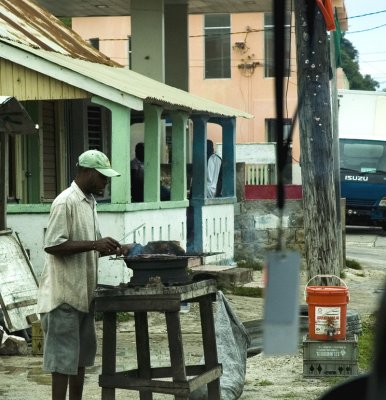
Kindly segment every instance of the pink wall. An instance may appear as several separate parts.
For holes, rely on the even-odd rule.
[[[83,39],[88,40],[91,38],[100,38],[99,50],[106,55],[117,62],[125,66],[128,66],[128,44],[127,37],[130,36],[131,29],[130,16],[121,16],[119,17],[78,17],[72,19],[72,29],[78,33]]]
[[[254,115],[254,119],[248,120],[241,118],[237,120],[236,143],[261,142],[266,142],[265,118],[275,118],[274,91],[274,78],[264,78],[264,13],[240,13],[231,15],[231,45],[245,40],[249,50],[243,54],[237,50],[231,50],[232,59],[231,79],[204,79],[204,15],[189,15],[189,82],[190,92],[248,112]],[[73,29],[85,39],[100,37],[100,50],[121,64],[127,65],[127,37],[130,33],[130,17],[91,17],[87,18],[73,18]],[[285,117],[291,118],[294,112],[297,96],[296,64],[296,51],[294,29],[292,29],[293,35],[292,39],[291,76],[286,84],[287,92],[287,104],[288,113]],[[252,74],[245,74],[237,67],[243,60],[254,61],[259,63]],[[299,159],[300,151],[298,129],[296,124],[293,141],[293,151],[294,165]],[[208,127],[208,136],[215,142],[221,142],[221,135],[217,126],[212,125]],[[246,36],[247,26],[250,31]]]
[[[232,58],[231,65],[231,79],[204,79],[204,15],[190,15],[189,20],[189,51],[190,67],[189,74],[190,92],[248,112],[255,116],[253,120],[238,119],[237,124],[237,143],[260,142],[266,142],[265,118],[275,118],[274,91],[274,78],[264,78],[264,13],[242,13],[231,15],[231,46],[236,42],[243,42],[245,38],[248,49],[245,53],[232,49],[231,54]],[[297,98],[296,63],[296,54],[295,39],[293,34],[292,42],[291,75],[289,79],[287,100],[288,118],[292,118]],[[259,63],[252,74],[243,73],[237,66],[245,60],[251,62],[255,61]],[[296,127],[293,148],[293,155],[295,159],[299,160],[299,146],[298,131]],[[222,141],[219,133],[208,128],[209,136],[216,142]],[[245,33],[248,26],[252,32]]]

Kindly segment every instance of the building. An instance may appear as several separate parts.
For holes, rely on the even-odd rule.
[[[199,9],[194,1],[188,2],[187,33],[181,29],[181,16],[175,25],[174,40],[179,36],[188,38],[188,50],[180,43],[174,44],[168,29],[165,24],[164,40],[159,47],[165,46],[164,64],[165,74],[154,74],[154,78],[166,81],[175,86],[186,88],[186,84],[183,79],[173,81],[173,76],[182,76],[187,65],[183,57],[188,56],[188,86],[189,92],[242,110],[254,116],[254,118],[239,121],[236,133],[236,144],[276,142],[275,126],[273,32],[272,1],[243,2],[249,4],[249,8],[237,7],[236,2],[228,2],[221,7],[215,2],[216,8],[210,8],[209,2],[203,2],[203,7]],[[120,16],[114,16],[108,11],[110,15],[76,16],[76,10],[72,14],[72,27],[80,35],[114,60],[130,68],[136,69],[140,63],[135,61],[136,53],[133,43],[141,41],[141,49],[137,50],[142,55],[152,31],[144,32],[150,27],[145,25],[139,33],[144,38],[138,39],[129,14],[131,10],[127,7],[127,11],[120,9]],[[288,78],[286,82],[285,99],[285,131],[286,135],[291,128],[297,103],[296,44],[293,13],[288,9],[286,23],[288,32],[285,58]],[[286,170],[286,179],[288,183],[301,184],[301,173],[299,164],[300,150],[298,126],[295,125],[289,165]],[[333,4],[344,31],[347,27],[344,2],[333,0]],[[215,143],[222,143],[221,130],[213,125],[208,125],[208,135]],[[168,22],[170,11],[165,1],[164,10],[151,8],[152,2],[146,2],[152,11],[158,13],[158,19]],[[176,55],[174,64],[166,50],[171,47],[180,48],[184,56]],[[339,68],[336,72],[340,89],[347,86],[342,72]],[[169,136],[166,129],[166,143]],[[259,162],[258,153],[255,162]],[[167,73],[169,67],[173,72]]]
[[[186,171],[187,137],[187,123],[189,119],[195,144],[193,176],[194,180],[193,200],[196,229],[194,248],[197,252],[223,252],[228,259],[233,257],[233,205],[235,201],[235,170],[234,145],[236,118],[250,118],[249,114],[188,93],[122,67],[89,45],[50,14],[32,2],[0,0],[0,27],[3,33],[0,42],[0,94],[14,97],[21,102],[39,128],[38,135],[10,139],[9,146],[7,191],[7,210],[8,224],[0,230],[10,228],[19,233],[38,275],[43,267],[42,250],[45,226],[52,199],[71,182],[78,154],[89,148],[96,148],[110,155],[114,168],[123,174],[113,181],[98,207],[103,233],[126,242],[136,241],[142,243],[154,240],[176,240],[186,246],[187,175]],[[206,199],[205,189],[206,163],[206,125],[208,121],[219,124],[228,145],[223,154],[227,176],[224,182],[223,198],[214,200]],[[145,147],[145,186],[144,203],[131,204],[129,163],[132,125],[143,122]],[[172,134],[173,159],[171,165],[171,196],[170,201],[160,202],[161,132],[167,118]],[[101,264],[101,275],[103,283],[118,283],[127,279],[127,270],[122,261],[105,260]]]

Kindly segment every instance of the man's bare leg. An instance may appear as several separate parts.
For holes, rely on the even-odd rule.
[[[69,400],[81,400],[82,398],[83,387],[84,383],[85,369],[84,367],[79,367],[78,370],[78,374],[76,375],[70,375],[69,378]]]
[[[65,400],[66,398],[67,389],[68,383],[68,375],[57,373],[52,373],[52,400]]]

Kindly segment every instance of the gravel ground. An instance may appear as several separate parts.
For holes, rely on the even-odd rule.
[[[303,359],[301,346],[298,354],[279,357],[267,357],[261,354],[248,358],[244,390],[240,400],[257,400],[284,399],[313,400],[338,380],[329,378],[317,379],[303,378]],[[0,398],[6,400],[35,400],[50,399],[50,375],[43,373],[41,369],[42,357],[30,355],[24,356],[0,356]],[[349,309],[355,310],[362,316],[372,313],[377,307],[379,294],[384,282],[384,272],[378,269],[366,268],[363,276],[358,276],[363,273],[352,270],[347,270],[345,281],[349,288],[350,294]],[[200,329],[197,305],[192,304],[190,312],[181,315],[186,363],[197,362],[201,357]],[[152,314],[150,320],[150,333],[152,344],[152,366],[166,365],[168,354],[163,314]],[[118,369],[126,370],[134,367],[134,325],[132,320],[119,324],[118,341],[118,356],[117,361]],[[227,295],[228,300],[233,310],[242,322],[262,318],[263,303],[261,299]],[[98,385],[98,376],[101,370],[101,346],[99,342],[99,351],[95,366],[87,371],[84,394],[84,400],[101,399],[101,391]],[[139,400],[138,392],[117,390],[116,400]],[[154,395],[154,399],[171,399],[171,396],[161,395]],[[102,335],[101,324],[98,322],[98,335],[100,343]],[[254,280],[258,283],[262,277],[256,272]],[[298,295],[303,297],[304,279]]]

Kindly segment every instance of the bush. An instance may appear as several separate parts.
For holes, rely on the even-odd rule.
[[[249,297],[254,297],[259,298],[263,297],[263,289],[258,287],[251,287],[235,286],[231,292],[235,295]]]
[[[373,358],[374,348],[374,341],[375,321],[376,319],[374,314],[373,314],[363,319],[362,320],[362,333],[359,337],[358,342],[359,355],[358,360],[359,367],[364,370],[370,370]]]
[[[346,259],[346,267],[349,268],[357,270],[362,270],[363,268],[359,262],[355,260],[350,259]]]
[[[255,271],[261,271],[263,268],[263,263],[259,261],[249,260],[240,260],[238,261],[237,262],[237,266],[241,268],[249,268]]]

